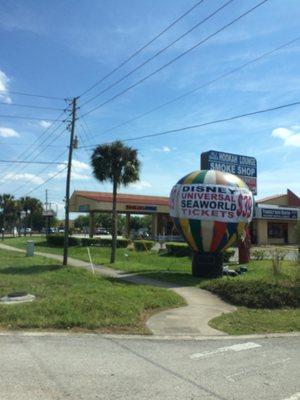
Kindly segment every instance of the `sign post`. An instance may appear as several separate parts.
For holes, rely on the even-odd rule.
[[[210,170],[217,170],[235,175],[242,179],[247,185],[255,196],[257,193],[257,162],[255,158],[247,156],[211,150],[201,154],[201,169]],[[245,233],[244,240],[240,240],[238,244],[239,252],[239,263],[244,264],[250,262],[250,254],[251,240],[248,228]]]
[[[245,182],[254,195],[258,194],[257,193],[257,163],[255,158],[247,156],[230,153],[220,152],[211,150],[201,154],[201,169],[211,170],[218,170],[226,173],[230,173],[239,177]]]

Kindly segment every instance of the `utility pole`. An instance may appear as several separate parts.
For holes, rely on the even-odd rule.
[[[66,185],[65,208],[64,244],[63,265],[66,266],[68,261],[68,250],[69,228],[69,206],[70,190],[71,174],[72,160],[74,144],[78,141],[75,140],[75,132],[76,112],[77,108],[76,105],[78,97],[72,98],[71,124],[71,128],[70,141],[68,161],[67,172]]]
[[[47,212],[48,210],[48,191],[46,188],[45,193],[45,220],[46,236],[49,234],[49,220]]]

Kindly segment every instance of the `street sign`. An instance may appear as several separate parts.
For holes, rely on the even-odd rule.
[[[260,208],[261,212],[261,216],[262,218],[271,219],[293,220],[297,220],[298,216],[298,214],[297,210],[292,210],[280,208],[276,209],[272,208]]]
[[[218,170],[224,172],[230,173],[236,175],[242,179],[246,183],[253,194],[257,194],[257,163],[255,158],[247,156],[241,155],[210,150],[201,154],[201,169],[208,170]]]

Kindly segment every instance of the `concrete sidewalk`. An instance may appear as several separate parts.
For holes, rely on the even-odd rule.
[[[187,306],[169,310],[155,314],[148,320],[146,324],[153,334],[161,336],[167,335],[172,336],[180,336],[184,335],[193,336],[214,336],[227,335],[223,332],[212,328],[208,325],[209,320],[223,313],[232,312],[237,308],[223,301],[217,296],[207,291],[194,287],[184,287],[174,284],[160,281],[134,274],[125,272],[102,266],[94,266],[96,272],[102,276],[108,278],[113,278],[132,283],[155,286],[172,290],[185,299]],[[92,270],[90,263],[70,257],[68,259],[68,265]],[[54,254],[41,252],[35,252],[36,255],[56,260],[62,262],[63,256]],[[20,249],[0,243],[0,249],[25,253],[25,250]]]

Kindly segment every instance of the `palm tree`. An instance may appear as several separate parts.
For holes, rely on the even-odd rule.
[[[103,182],[108,181],[112,183],[113,187],[112,221],[112,232],[111,263],[115,262],[116,245],[117,237],[117,212],[116,208],[117,202],[117,193],[118,189],[121,185],[125,186],[139,180],[140,162],[137,156],[137,150],[124,145],[121,141],[116,141],[110,144],[99,145],[94,151],[91,158],[91,162],[93,169],[93,174],[98,181]]]
[[[6,227],[7,229],[7,224],[10,224],[15,221],[16,217],[16,202],[13,195],[8,194],[4,194],[0,195],[0,208],[2,211],[1,219],[2,225],[2,241],[4,238],[4,234]]]
[[[33,216],[36,214],[42,214],[43,212],[43,204],[39,199],[31,197],[29,202],[30,212],[31,210],[30,217],[30,229],[31,227],[30,235],[32,235],[33,225]]]
[[[26,196],[27,197],[22,197],[18,200],[21,206],[23,211],[25,211],[26,217],[26,225],[28,222],[28,213],[30,210],[30,225],[31,231],[32,233],[33,223],[33,215],[36,213],[42,213],[43,209],[43,207],[42,202],[38,199],[32,197]],[[26,237],[26,228],[24,232],[24,233]]]
[[[25,212],[25,225],[27,222],[28,213],[30,210],[30,197],[26,196],[25,197],[21,197],[19,200],[19,203],[21,210]],[[24,233],[24,235],[25,237],[27,233],[26,228],[26,224],[25,226]]]

